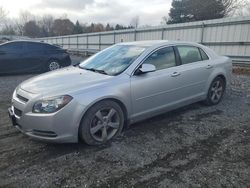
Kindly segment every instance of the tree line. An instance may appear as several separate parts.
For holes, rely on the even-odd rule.
[[[112,25],[108,23],[107,24],[97,23],[85,24],[87,23],[80,23],[78,20],[74,23],[69,19],[66,16],[62,16],[61,18],[55,18],[51,15],[45,15],[41,17],[36,17],[28,12],[22,12],[17,20],[9,20],[2,23],[2,28],[0,34],[5,35],[16,35],[27,36],[32,38],[39,37],[43,37],[60,36],[73,34],[77,34],[95,32],[109,31],[134,28],[135,26],[132,25],[132,22],[130,25],[126,26],[119,24]],[[0,17],[1,18],[1,12]]]
[[[87,23],[82,23],[78,20],[74,23],[64,15],[59,18],[55,18],[51,15],[35,16],[28,12],[21,12],[18,19],[8,19],[8,13],[0,6],[0,34],[7,35],[19,35],[31,37],[41,37],[60,36],[65,35],[86,33],[108,31],[124,29],[128,29],[140,27],[140,17],[138,16],[133,17],[130,22],[127,26],[121,24],[97,23],[85,24]],[[250,15],[250,2],[246,0],[172,0],[172,6],[168,15],[162,19],[162,24],[169,24],[180,23],[204,20],[222,18],[230,16],[239,15]],[[159,20],[160,23],[160,17]]]

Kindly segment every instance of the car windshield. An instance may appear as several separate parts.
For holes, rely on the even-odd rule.
[[[138,46],[132,45],[116,45],[102,51],[81,63],[79,66],[81,68],[92,71],[100,73],[114,76],[119,74],[122,72],[131,65],[134,60],[145,50],[145,47]]]

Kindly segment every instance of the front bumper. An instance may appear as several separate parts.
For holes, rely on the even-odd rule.
[[[72,62],[70,57],[67,53],[66,57],[61,60],[61,66],[64,67],[69,66],[73,63]]]
[[[11,119],[13,126],[14,126],[23,133],[35,139],[48,142],[61,143],[73,143],[78,142],[78,130],[80,123],[84,107],[80,105],[75,101],[73,100],[63,108],[58,111],[54,113],[48,114],[40,114],[32,113],[31,109],[29,105],[30,101],[26,103],[20,100],[13,96],[12,102],[12,106],[8,110],[9,116]]]

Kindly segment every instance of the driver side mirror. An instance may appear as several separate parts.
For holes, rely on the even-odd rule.
[[[140,68],[136,71],[136,75],[143,74],[156,71],[156,67],[154,65],[150,64],[142,64]]]

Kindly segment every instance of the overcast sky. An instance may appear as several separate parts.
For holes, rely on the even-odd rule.
[[[18,17],[19,11],[28,11],[36,15],[51,14],[58,18],[64,14],[69,18],[74,21],[78,20],[82,23],[100,22],[103,23],[118,23],[126,25],[130,24],[132,18],[138,15],[140,18],[140,25],[159,25],[162,19],[162,17],[167,15],[169,11],[171,4],[171,0],[0,0],[0,4],[4,9],[8,11],[8,16],[13,18],[14,17]]]

